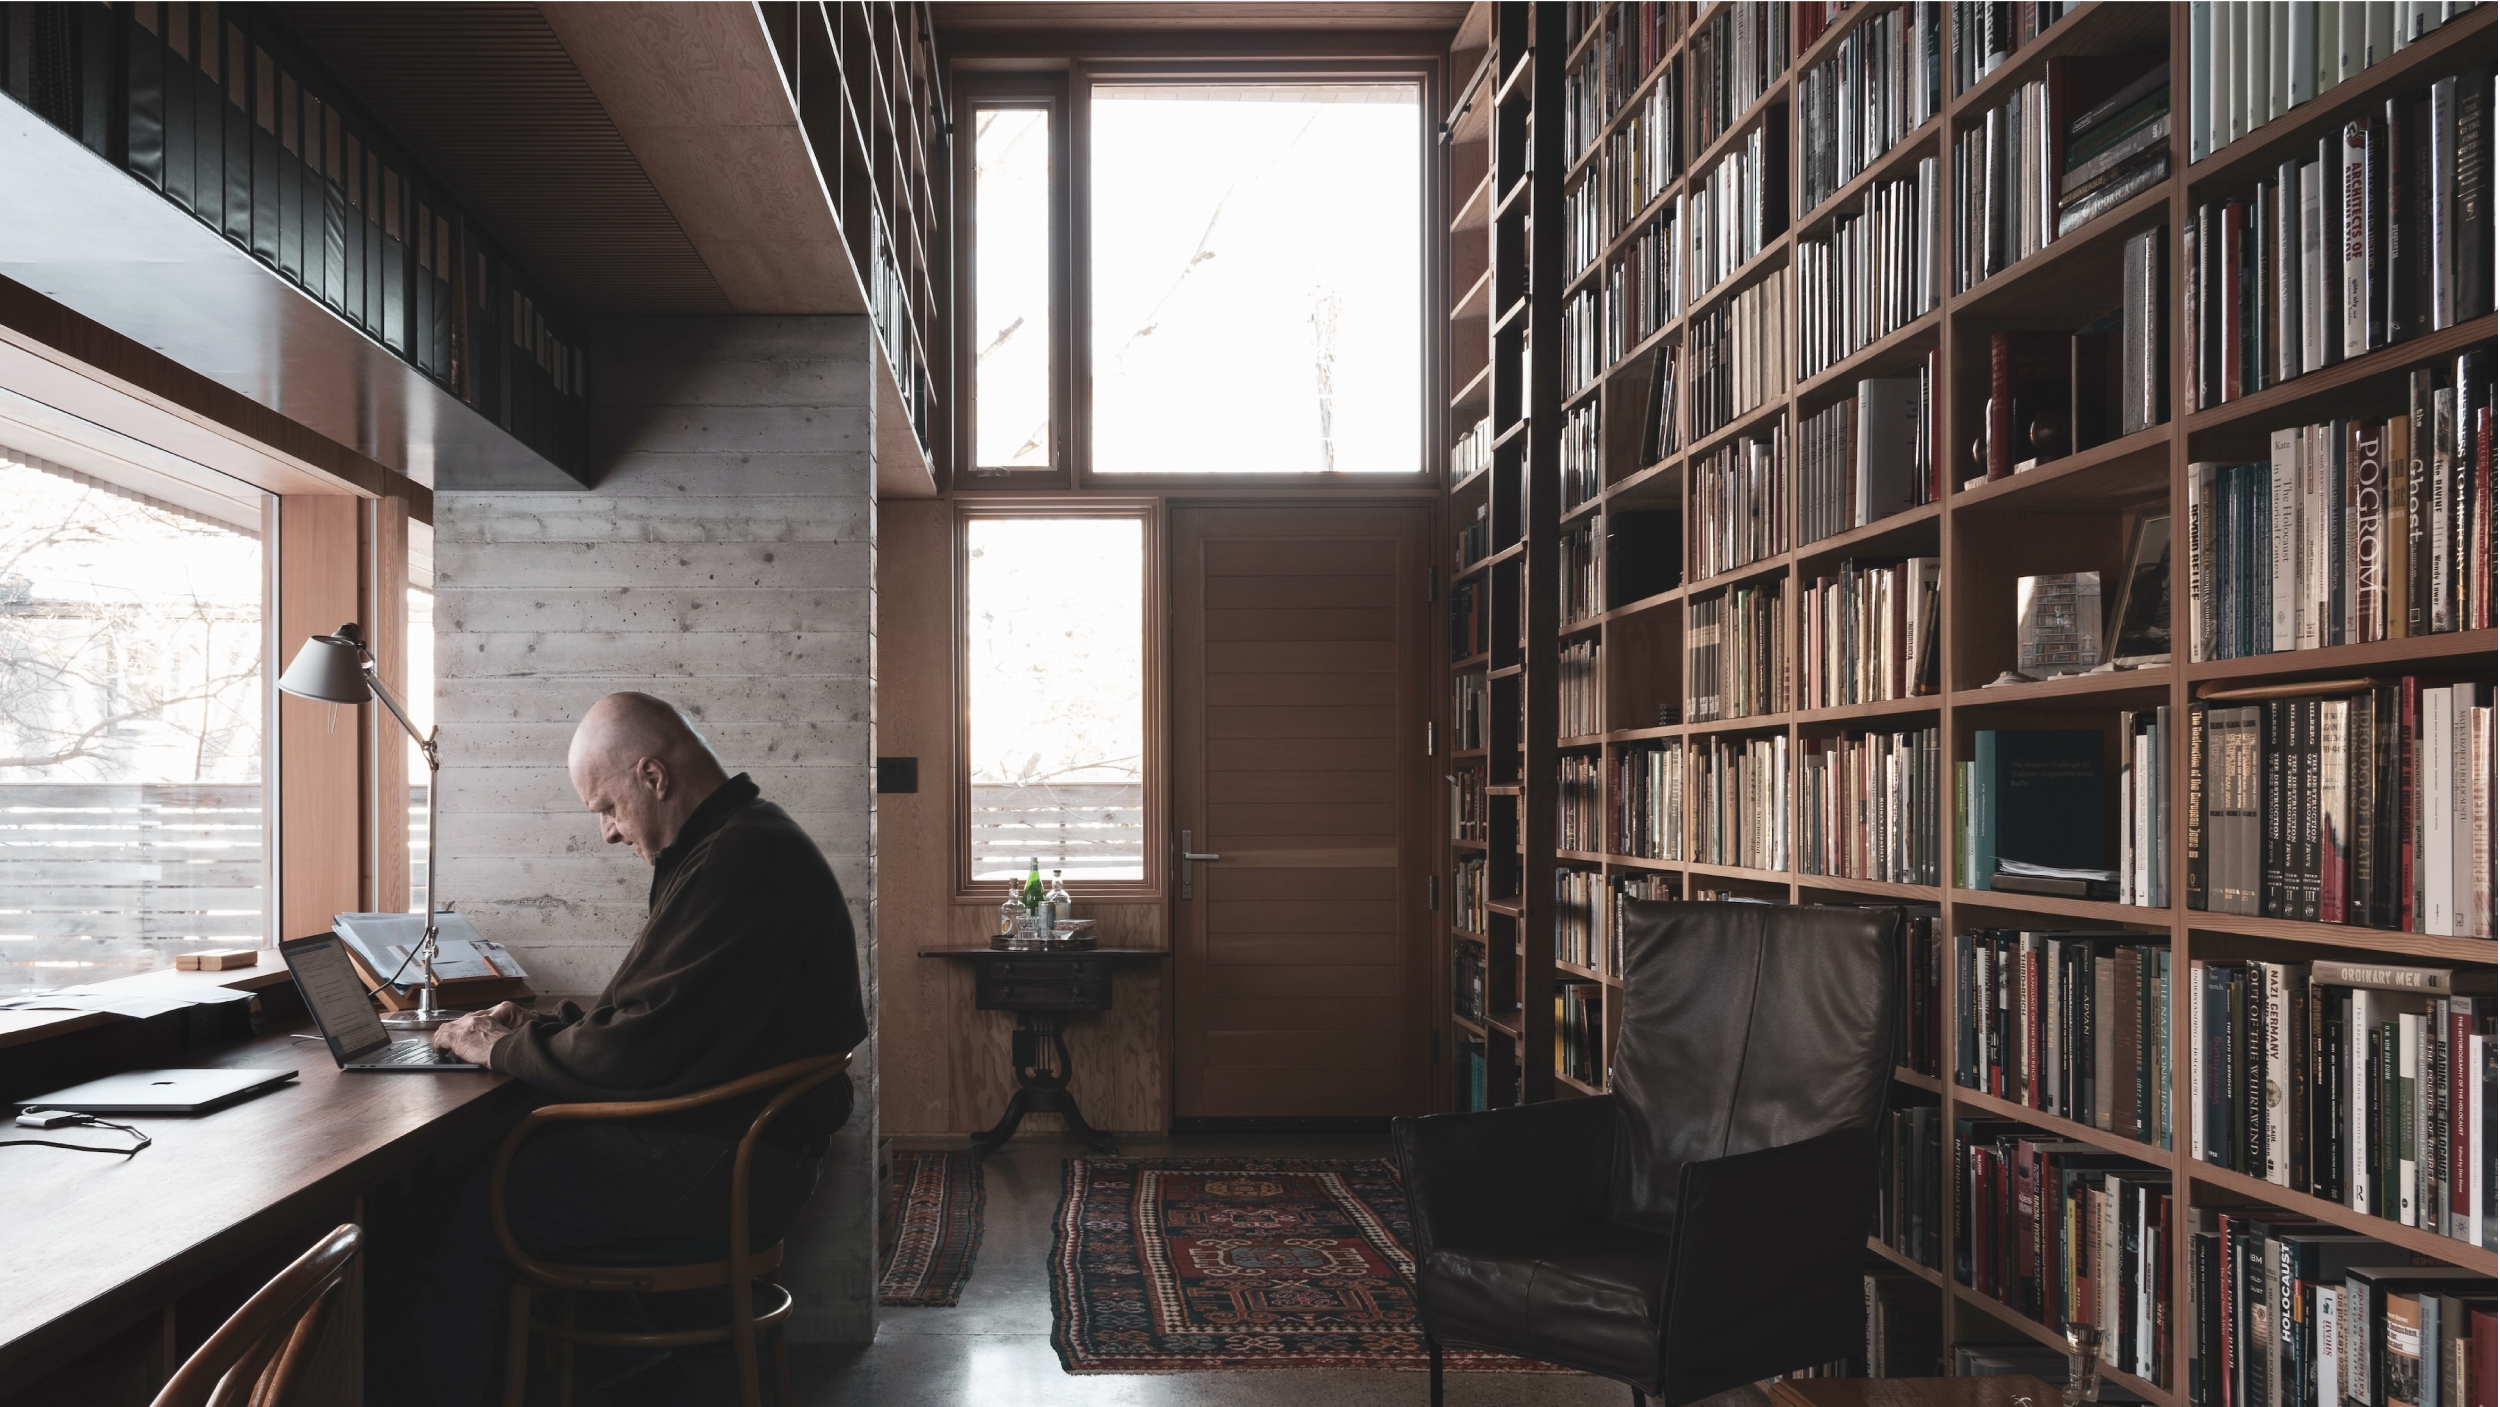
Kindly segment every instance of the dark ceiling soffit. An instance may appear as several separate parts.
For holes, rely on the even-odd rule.
[[[0,100],[0,165],[14,191],[41,195],[16,201],[0,227],[0,275],[345,448],[430,488],[571,488],[570,476],[177,206],[21,105]]]
[[[730,312],[731,302],[535,3],[270,5],[263,11],[283,25],[430,174],[574,315]]]
[[[1270,30],[1122,31],[1066,30],[946,30],[941,26],[941,52],[957,67],[976,69],[1021,61],[1029,68],[1032,60],[1150,60],[1254,63],[1263,60],[1437,60],[1445,57],[1453,30],[1314,30],[1287,32]]]
[[[433,518],[433,493],[428,487],[345,447],[10,278],[0,277],[0,325],[73,361],[133,387],[147,395],[306,464],[365,493],[408,500],[411,518],[430,524]]]
[[[988,30],[1141,32],[1145,31],[1422,30],[1452,33],[1463,21],[1471,5],[1464,0],[1198,0],[1194,3],[1160,3],[1155,0],[1122,0],[1117,4],[1094,0],[944,0],[931,8],[941,34]]]

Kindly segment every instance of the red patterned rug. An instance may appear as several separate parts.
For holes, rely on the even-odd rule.
[[[972,1271],[984,1230],[985,1194],[980,1165],[969,1151],[897,1151],[892,1154],[888,1212],[899,1228],[880,1278],[879,1303],[888,1306],[953,1307]]]
[[[1053,1251],[1054,1346],[1070,1374],[1307,1368],[1425,1369],[1427,1359],[1412,1290],[1406,1204],[1392,1167],[1384,1160],[1158,1160],[1080,1159],[1068,1161]],[[1550,1366],[1499,1355],[1452,1349],[1444,1366],[1457,1371],[1540,1371]]]

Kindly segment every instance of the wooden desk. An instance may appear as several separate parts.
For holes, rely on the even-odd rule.
[[[2032,1376],[1976,1376],[1972,1377],[1863,1379],[1819,1378],[1781,1380],[1772,1385],[1769,1394],[1776,1407],[2017,1407],[2026,1398],[2033,1407],[2060,1407],[2061,1391]]]
[[[350,1074],[339,1071],[324,1045],[281,1035],[164,1062],[192,1068],[290,1066],[300,1073],[292,1084],[203,1116],[112,1116],[146,1130],[155,1144],[129,1159],[35,1147],[0,1148],[0,1206],[5,1206],[6,1233],[0,1236],[0,1397],[146,1319],[221,1270],[264,1246],[309,1240],[338,1221],[336,1208],[431,1147],[523,1108],[527,1089],[495,1074]],[[115,1143],[106,1131],[74,1131],[79,1142]],[[211,1326],[185,1326],[183,1338],[194,1341]]]
[[[1111,1009],[1112,969],[1120,963],[1168,959],[1166,949],[1093,948],[1015,949],[922,949],[921,957],[968,962],[975,966],[975,1009],[1014,1012],[1019,1025],[1011,1035],[1011,1056],[1019,1086],[996,1125],[973,1139],[975,1156],[985,1158],[1005,1144],[1027,1113],[1059,1113],[1072,1133],[1096,1152],[1117,1152],[1110,1135],[1087,1125],[1068,1086],[1070,1062],[1061,1027],[1069,1017]]]

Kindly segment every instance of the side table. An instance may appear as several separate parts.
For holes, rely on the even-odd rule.
[[[1168,950],[1096,948],[1036,950],[924,949],[919,956],[973,964],[975,1010],[1014,1012],[1018,1025],[1011,1035],[1011,1055],[1018,1085],[998,1123],[972,1140],[976,1157],[985,1158],[1006,1143],[1027,1113],[1058,1113],[1081,1141],[1097,1152],[1116,1152],[1110,1136],[1086,1124],[1069,1085],[1070,1063],[1062,1032],[1064,1022],[1073,1017],[1111,1009],[1114,968],[1121,964],[1165,960]]]

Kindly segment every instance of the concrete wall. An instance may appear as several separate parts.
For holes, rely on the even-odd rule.
[[[575,719],[602,693],[637,688],[674,701],[692,717],[732,772],[747,771],[816,838],[841,882],[858,932],[871,1033],[852,1064],[858,1108],[829,1155],[817,1198],[793,1243],[800,1341],[864,1341],[873,1337],[876,1113],[876,823],[873,785],[876,525],[869,323],[863,317],[648,318],[602,326],[595,341],[598,488],[580,493],[439,493],[436,500],[436,651],[442,743],[442,896],[523,957],[540,993],[580,996],[601,989],[646,916],[649,871],[623,847],[606,847],[569,787],[563,758]]]

